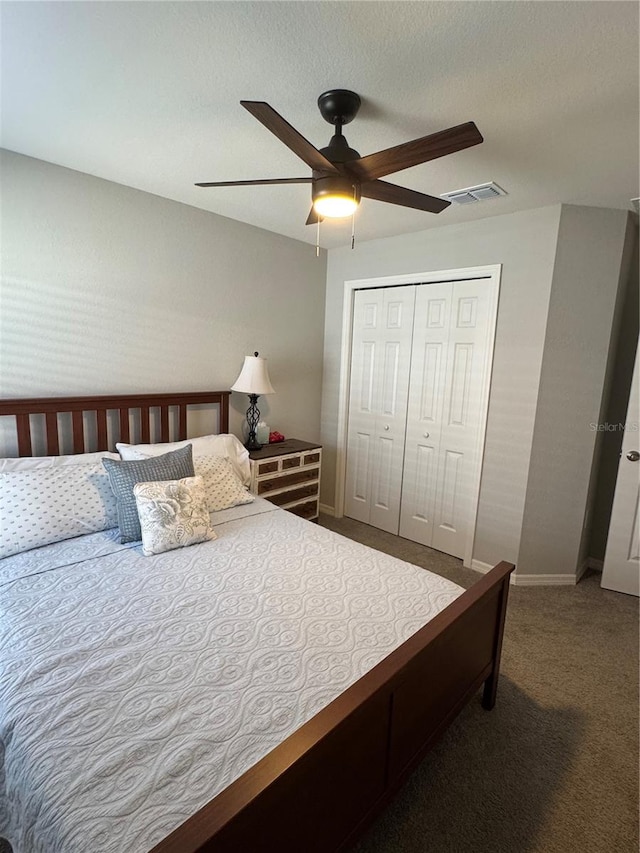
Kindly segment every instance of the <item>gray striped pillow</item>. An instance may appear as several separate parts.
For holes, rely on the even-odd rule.
[[[118,522],[122,543],[140,541],[142,536],[136,501],[133,489],[137,483],[176,480],[195,475],[192,457],[192,447],[191,443],[183,448],[161,455],[142,460],[120,461],[109,459],[102,460],[108,475],[111,488],[116,498]]]

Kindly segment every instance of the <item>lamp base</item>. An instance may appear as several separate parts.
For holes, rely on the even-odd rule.
[[[244,445],[246,449],[250,451],[259,450],[262,448],[262,444],[257,441],[256,431],[260,416],[260,412],[257,406],[258,394],[249,394],[250,405],[246,413],[247,424],[249,429],[247,441]]]

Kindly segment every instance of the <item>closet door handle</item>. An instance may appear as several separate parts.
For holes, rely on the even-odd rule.
[[[388,431],[390,429],[389,425],[385,425],[384,428],[385,431]]]
[[[429,438],[430,437],[430,433],[429,432],[425,432],[423,437],[425,438]]]

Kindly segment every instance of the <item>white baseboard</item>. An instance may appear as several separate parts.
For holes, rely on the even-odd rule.
[[[485,574],[493,568],[492,564],[485,563],[475,559],[472,559],[471,566],[472,569],[481,573]]]
[[[326,504],[320,503],[319,506],[319,512],[330,516],[335,518],[335,508]]]
[[[562,585],[575,585],[579,579],[576,575],[568,574],[530,574],[526,575],[522,574],[518,574],[517,571],[510,576],[510,584],[520,586],[539,586]],[[476,571],[485,574],[494,567],[490,564],[474,559],[472,561],[471,568]]]
[[[512,574],[511,581],[514,585],[521,586],[540,586],[565,585],[575,586],[577,582],[577,578],[576,574],[532,574],[522,575]]]

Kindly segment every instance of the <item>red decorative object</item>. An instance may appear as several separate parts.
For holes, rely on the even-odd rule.
[[[272,431],[269,435],[269,443],[278,443],[284,441],[285,437],[280,433],[276,431]]]

